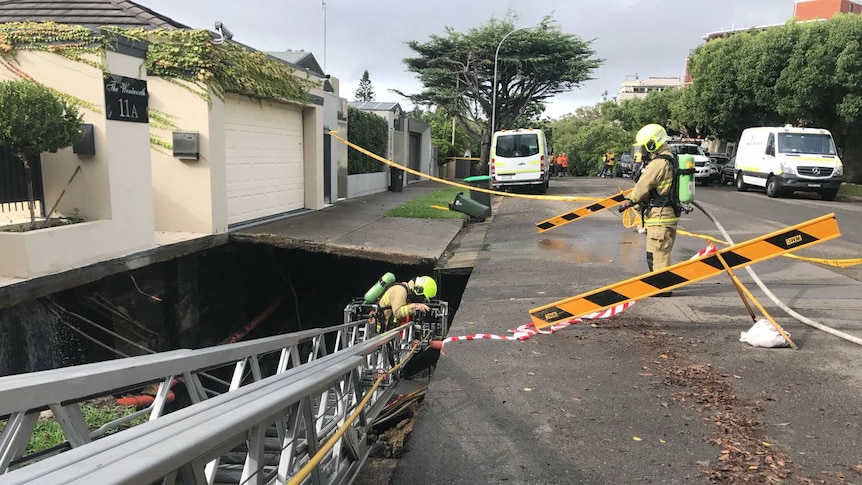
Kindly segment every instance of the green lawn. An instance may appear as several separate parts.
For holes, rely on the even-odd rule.
[[[391,209],[385,213],[385,216],[392,217],[419,218],[443,218],[462,219],[467,216],[460,212],[450,211],[431,207],[435,205],[441,207],[448,208],[449,204],[453,202],[457,194],[464,191],[456,187],[448,187],[426,194],[402,205]]]
[[[853,196],[862,196],[862,185],[856,184],[847,183],[843,183],[840,187],[839,194]]]

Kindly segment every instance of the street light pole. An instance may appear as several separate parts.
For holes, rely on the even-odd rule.
[[[497,83],[497,62],[500,49],[504,41],[512,34],[518,31],[528,29],[532,27],[522,27],[513,30],[504,35],[497,47],[494,58],[493,85],[492,83],[492,107],[491,130],[491,135],[496,131],[496,127]]]

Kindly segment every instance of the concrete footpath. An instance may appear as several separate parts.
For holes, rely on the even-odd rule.
[[[324,209],[245,228],[231,234],[231,239],[240,242],[266,244],[282,248],[297,249],[406,265],[433,265],[437,263],[451,242],[464,226],[464,221],[459,219],[416,219],[383,217],[386,211],[443,187],[440,183],[424,181],[410,185],[399,192],[383,192],[353,199],[345,200]]]

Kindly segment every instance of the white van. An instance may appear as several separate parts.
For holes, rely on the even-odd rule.
[[[738,191],[746,191],[749,186],[764,187],[769,198],[796,191],[813,192],[819,193],[824,200],[833,200],[836,196],[843,179],[843,165],[835,146],[831,133],[825,129],[792,127],[788,125],[784,127],[755,127],[744,130],[740,139],[735,163],[736,171],[736,187]]]
[[[520,186],[537,188],[540,193],[545,193],[549,183],[550,174],[549,165],[549,154],[546,137],[541,129],[518,129],[499,131],[495,132],[492,138],[490,157],[490,174],[492,187],[499,188]]]

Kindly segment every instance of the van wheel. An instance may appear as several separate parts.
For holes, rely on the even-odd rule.
[[[775,176],[770,176],[767,181],[766,188],[766,195],[771,198],[775,198],[781,196],[781,190],[779,182]]]
[[[837,195],[838,191],[838,189],[828,189],[830,190],[825,190],[821,192],[821,196],[823,200],[827,201],[831,201],[835,199]]]
[[[744,183],[743,178],[742,172],[738,172],[736,176],[735,182],[736,186],[736,190],[740,192],[745,192],[749,189],[748,188],[747,184]]]

